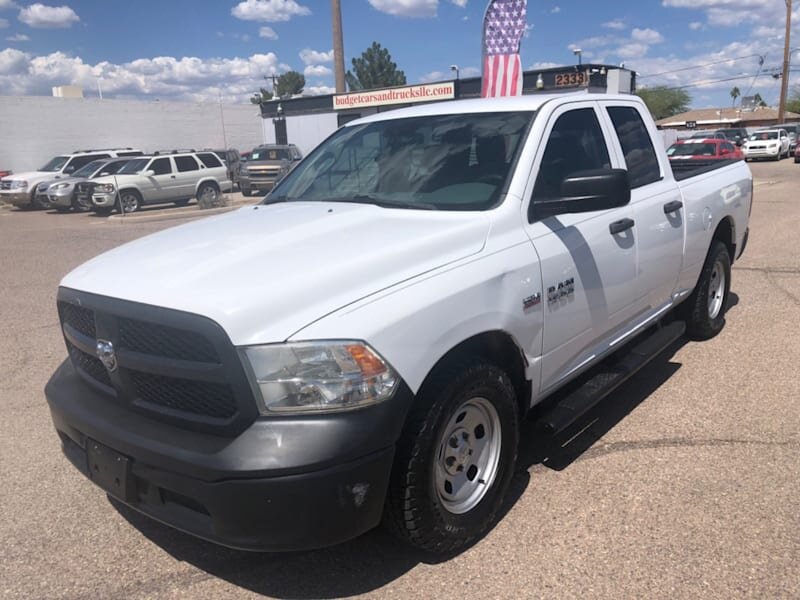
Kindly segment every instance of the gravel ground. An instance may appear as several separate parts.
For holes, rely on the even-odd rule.
[[[483,540],[459,556],[442,562],[406,549],[378,530],[340,547],[311,552],[275,555],[240,553],[202,542],[153,522],[113,502],[88,482],[62,457],[42,392],[45,381],[66,355],[54,308],[58,280],[73,267],[109,248],[181,222],[127,219],[123,225],[88,215],[0,210],[1,404],[7,411],[0,423],[0,596],[11,598],[241,598],[264,596],[299,598],[354,596],[413,598],[627,597],[632,598],[796,598],[800,589],[800,384],[797,377],[800,348],[800,256],[797,249],[800,206],[797,193],[800,165],[785,161],[751,164],[757,180],[749,248],[733,272],[732,300],[724,333],[708,343],[678,343],[587,416],[571,434],[585,428],[576,438],[541,439],[525,435],[518,470],[503,520]],[[171,209],[149,209],[146,214],[170,214]]]

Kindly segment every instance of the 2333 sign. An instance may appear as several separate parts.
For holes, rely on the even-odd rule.
[[[587,82],[587,75],[583,72],[573,72],[571,73],[557,74],[555,78],[555,87],[577,87],[585,85]]]

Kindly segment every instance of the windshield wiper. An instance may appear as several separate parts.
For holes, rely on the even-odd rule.
[[[289,200],[289,197],[286,195],[280,195],[278,196],[270,196],[265,198],[260,204],[263,205],[267,205],[279,203],[284,202]]]
[[[365,194],[359,194],[351,197],[331,198],[324,200],[330,202],[356,203],[373,204],[383,208],[399,208],[408,209],[431,210],[438,210],[438,207],[432,204],[409,201],[405,201],[382,198],[373,195]]]

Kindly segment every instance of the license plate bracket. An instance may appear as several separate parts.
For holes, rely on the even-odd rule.
[[[87,437],[86,444],[86,452],[88,472],[91,480],[108,493],[117,498],[124,501],[130,501],[133,488],[130,472],[130,459],[123,455]]]

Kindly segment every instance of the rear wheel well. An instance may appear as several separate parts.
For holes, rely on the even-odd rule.
[[[734,226],[730,217],[726,217],[720,222],[715,231],[712,240],[718,240],[725,244],[732,263],[735,259],[736,253],[736,246],[734,232]]]
[[[482,333],[466,339],[450,350],[440,359],[427,375],[422,387],[439,371],[455,363],[461,362],[466,358],[479,358],[483,361],[499,368],[505,372],[514,386],[521,416],[525,415],[529,409],[531,396],[531,388],[526,377],[526,369],[527,363],[524,353],[510,335],[503,331],[496,330]]]
[[[211,179],[207,179],[202,181],[197,185],[196,192],[199,192],[206,185],[210,185],[220,192],[220,187],[216,180]]]

